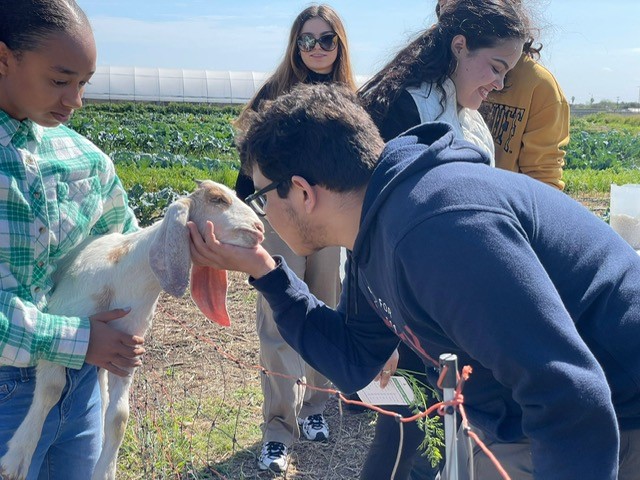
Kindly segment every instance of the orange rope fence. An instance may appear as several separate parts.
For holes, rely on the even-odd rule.
[[[470,427],[464,408],[464,397],[461,391],[472,373],[472,367],[466,365],[462,369],[462,374],[457,373],[458,381],[453,399],[445,402],[437,402],[424,411],[409,417],[403,417],[396,412],[389,411],[372,404],[346,398],[341,392],[335,389],[317,387],[303,382],[299,379],[277,372],[269,371],[260,365],[250,365],[245,363],[224,351],[211,339],[196,332],[183,321],[171,316],[172,320],[181,326],[197,339],[210,345],[218,354],[241,367],[257,370],[265,375],[272,375],[294,380],[298,385],[302,385],[308,388],[329,393],[336,396],[344,403],[362,406],[384,415],[395,417],[399,422],[404,423],[414,422],[435,412],[442,416],[446,414],[446,408],[457,408],[462,418],[462,431],[472,439],[482,450],[492,462],[504,480],[510,480],[510,477],[493,454]],[[441,388],[441,382],[447,372],[448,367],[444,365],[438,380],[438,387]]]

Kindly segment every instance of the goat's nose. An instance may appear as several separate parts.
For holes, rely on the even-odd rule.
[[[257,230],[260,232],[264,233],[264,226],[262,222],[260,221],[259,221],[254,224]]]

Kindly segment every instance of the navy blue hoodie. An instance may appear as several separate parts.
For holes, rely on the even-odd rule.
[[[510,441],[530,437],[536,479],[616,479],[618,456],[618,428],[640,428],[640,256],[606,224],[566,195],[529,177],[488,167],[488,158],[471,144],[455,138],[446,124],[425,124],[388,143],[373,174],[364,199],[360,229],[348,263],[341,301],[335,312],[310,295],[307,288],[284,264],[252,283],[272,306],[282,336],[308,363],[328,377],[344,392],[353,392],[372,381],[401,338],[428,364],[444,353],[458,354],[459,364],[473,366],[473,374],[464,387],[465,406],[471,422],[495,440]]]

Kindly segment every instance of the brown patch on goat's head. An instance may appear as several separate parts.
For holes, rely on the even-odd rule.
[[[112,302],[114,298],[114,289],[106,284],[103,289],[98,293],[92,296],[93,301],[97,312],[109,310]]]
[[[132,243],[129,241],[124,241],[117,247],[110,250],[106,256],[107,261],[111,263],[115,264],[119,263],[121,259],[127,255],[130,251],[132,247]]]
[[[200,230],[205,227],[201,222],[207,220],[215,220],[211,216],[215,211],[215,215],[223,214],[231,207],[234,200],[233,193],[234,192],[224,186],[209,180],[198,181],[198,187],[188,198],[184,199],[189,202],[189,219],[196,222]]]
[[[198,192],[202,195],[206,203],[210,204],[214,204],[224,209],[230,207],[234,200],[232,192],[222,186],[211,181],[203,181],[198,183],[199,188]]]

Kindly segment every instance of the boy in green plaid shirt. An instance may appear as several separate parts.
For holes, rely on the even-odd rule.
[[[96,365],[119,375],[128,374],[122,367],[140,366],[143,339],[119,332],[109,326],[109,321],[126,316],[127,310],[120,309],[99,313],[88,318],[47,314],[47,301],[53,287],[52,278],[57,261],[88,236],[116,232],[129,232],[137,229],[137,224],[111,160],[88,140],[62,125],[82,103],[83,88],[95,70],[96,51],[92,32],[84,12],[71,0],[0,0],[0,173],[0,458],[5,454],[8,442],[26,414],[33,396],[36,364],[41,358],[67,367],[67,385],[60,401],[48,416],[28,477],[90,479],[101,448],[101,406]]]

